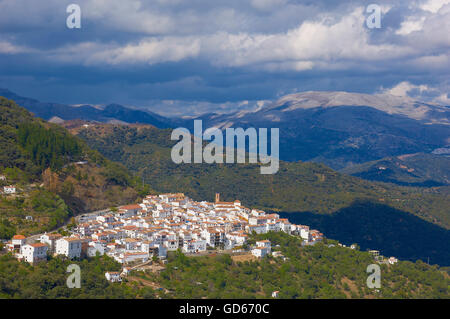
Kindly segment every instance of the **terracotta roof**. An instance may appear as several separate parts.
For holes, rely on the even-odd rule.
[[[47,246],[45,244],[41,243],[32,243],[34,244],[30,244],[30,246],[35,247],[35,248]]]
[[[14,235],[12,239],[26,239],[26,237],[22,235],[15,235],[15,237]]]

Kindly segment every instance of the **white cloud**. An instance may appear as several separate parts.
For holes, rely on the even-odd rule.
[[[0,39],[0,54],[14,54],[26,52],[30,52],[33,50],[31,49],[13,44],[7,41],[1,41]]]
[[[389,15],[391,22],[382,21],[382,29],[370,30],[364,25],[367,14],[362,4],[319,1],[251,0],[244,3],[238,0],[193,0],[189,2],[178,0],[157,0],[153,1],[135,0],[78,0],[82,10],[82,30],[74,31],[65,29],[66,3],[59,0],[43,0],[38,3],[31,0],[0,1],[0,54],[31,53],[34,62],[40,60],[95,66],[100,65],[155,64],[167,62],[177,62],[194,58],[218,68],[245,68],[245,72],[303,72],[307,75],[316,70],[347,74],[373,73],[377,80],[385,75],[379,75],[386,70],[400,73],[388,76],[390,84],[394,75],[397,79],[403,74],[414,77],[414,83],[421,74],[429,79],[431,72],[442,78],[445,69],[450,67],[450,38],[446,31],[450,29],[450,0],[402,1],[400,6],[406,10]],[[397,94],[407,94],[411,92],[430,92],[430,88],[424,88],[405,81],[390,89]],[[384,19],[393,9],[399,9],[398,4],[385,0],[380,0]],[[327,78],[319,82],[327,84]]]
[[[400,29],[396,30],[395,34],[404,35],[410,34],[410,33],[415,31],[419,31],[423,29],[424,23],[426,18],[424,17],[416,18],[418,17],[409,17],[409,18],[401,23]]]
[[[388,93],[396,96],[403,97],[409,97],[408,93],[412,91],[413,89],[417,89],[421,92],[423,92],[430,89],[427,85],[415,85],[407,81],[404,81],[399,83],[393,87],[389,89],[385,89],[383,93]]]
[[[436,98],[435,97],[435,101],[441,104],[443,104],[449,106],[450,106],[450,98],[448,94],[447,93],[443,93],[445,94],[442,94]]]
[[[117,1],[119,0],[85,0],[80,3],[83,17],[87,19],[96,21],[113,30],[136,32],[141,32],[149,34],[163,34],[171,31],[176,27],[172,17],[162,12],[154,7],[150,9],[145,9],[143,1],[137,0]]]
[[[201,57],[220,67],[243,67],[248,66],[268,71],[295,71],[299,72],[316,68],[324,68],[337,69],[345,67],[346,61],[350,61],[354,64],[375,61],[404,57],[413,54],[418,48],[385,43],[377,44],[372,44],[370,40],[370,30],[364,27],[365,20],[364,8],[360,7],[338,19],[328,15],[324,15],[319,19],[305,21],[296,27],[284,32],[270,34],[242,32],[238,33],[218,32],[212,34],[184,36],[164,36],[143,38],[139,42],[122,45],[115,43],[102,44],[84,43],[67,47],[62,50],[56,50],[54,57],[57,58],[57,53],[61,53],[61,59],[68,60],[71,53],[75,61],[81,61],[86,64],[99,63],[116,64],[141,63],[155,64],[169,61],[174,62],[195,57]]]
[[[428,0],[428,1],[421,5],[420,8],[423,10],[428,11],[433,13],[437,13],[443,6],[450,3],[450,0]]]
[[[48,59],[55,59],[63,62],[76,64],[81,63],[87,65],[109,64],[111,65],[144,63],[151,64],[166,62],[176,62],[190,57],[194,57],[198,55],[200,49],[198,40],[189,38],[177,38],[168,37],[160,39],[152,38],[144,39],[138,43],[121,46],[113,43],[105,44],[94,42],[84,42],[73,45],[69,45],[46,52],[40,52]]]
[[[94,55],[93,61],[98,63],[104,61],[113,64],[142,62],[151,64],[163,62],[176,62],[188,58],[197,56],[200,51],[200,43],[198,39],[187,37],[179,38],[168,37],[160,39],[146,39],[137,44],[132,44],[104,52],[100,52]]]
[[[413,98],[417,100],[440,104],[443,105],[450,105],[450,100],[448,96],[448,92],[450,87],[447,83],[440,83],[439,86],[433,86],[425,84],[418,84],[420,85],[413,84],[407,81],[403,81],[390,88],[381,88],[380,93],[390,94],[398,97],[407,98]]]
[[[219,67],[249,67],[270,72],[301,71],[316,69],[341,70],[353,68],[365,68],[369,63],[397,59],[417,63],[417,67],[428,66],[435,68],[447,61],[450,38],[445,30],[450,30],[450,1],[430,0],[422,4],[412,3],[420,10],[405,18],[398,30],[386,30],[401,36],[403,41],[394,44],[386,41],[372,42],[371,38],[375,31],[365,28],[366,8],[348,6],[335,11],[318,13],[281,32],[264,32],[243,30],[262,25],[260,19],[275,17],[280,20],[286,11],[279,7],[293,6],[285,0],[251,0],[250,4],[259,9],[271,8],[270,12],[264,12],[262,17],[234,8],[222,6],[177,11],[168,9],[184,5],[179,0],[159,1],[150,3],[139,0],[122,1],[116,0],[80,0],[83,18],[105,28],[111,28],[112,33],[116,31],[129,32],[135,35],[128,43],[113,39],[91,40],[65,45],[55,49],[39,50],[42,56],[66,62],[88,64],[103,63],[115,65],[133,63],[155,64],[163,62],[175,62],[191,58],[201,58]],[[1,42],[0,52],[14,54],[24,50],[18,44]],[[392,4],[381,4],[384,13],[391,10]],[[27,0],[17,0],[24,4]],[[6,5],[0,2],[0,7]]]

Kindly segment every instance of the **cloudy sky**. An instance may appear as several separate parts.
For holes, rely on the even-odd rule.
[[[450,0],[349,1],[331,0],[126,0],[0,0],[0,87],[40,100],[73,104],[105,104],[114,102],[135,107],[147,108],[165,115],[193,114],[212,111],[219,112],[256,108],[285,94],[313,90],[361,92],[368,93],[387,92],[450,105]],[[81,9],[81,29],[70,29],[66,27],[67,5],[77,3]],[[381,8],[381,28],[367,28],[367,6],[373,2]]]

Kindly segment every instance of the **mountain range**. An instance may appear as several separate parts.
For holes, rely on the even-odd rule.
[[[289,161],[310,161],[323,163],[335,169],[340,169],[361,163],[386,157],[419,152],[429,153],[438,148],[445,147],[450,143],[450,107],[424,103],[407,98],[402,98],[386,94],[373,95],[342,92],[305,92],[285,96],[264,108],[253,112],[239,112],[232,114],[210,114],[202,117],[205,127],[214,126],[222,128],[231,127],[278,127],[280,131],[280,158]]]
[[[107,123],[137,123],[150,124],[159,128],[165,128],[181,126],[193,129],[193,119],[203,119],[203,127],[218,127],[222,129],[229,127],[263,127],[280,129],[280,158],[286,161],[311,161],[325,164],[335,169],[342,169],[366,162],[377,160],[387,157],[418,153],[430,153],[436,150],[448,147],[450,143],[450,107],[431,103],[426,103],[407,97],[400,97],[387,94],[368,94],[341,92],[323,92],[313,91],[287,95],[255,111],[243,111],[226,114],[205,114],[191,119],[181,118],[167,118],[152,112],[130,108],[117,104],[110,104],[103,107],[88,105],[74,106],[62,104],[41,102],[34,99],[22,97],[6,89],[0,89],[0,95],[14,100],[39,117],[59,124],[63,121],[77,119]]]
[[[171,126],[171,120],[163,117],[151,112],[133,109],[117,104],[109,104],[103,107],[88,105],[83,105],[75,106],[58,103],[41,102],[35,99],[20,96],[6,89],[0,89],[0,96],[16,101],[16,103],[24,107],[38,117],[51,122],[61,123],[63,121],[77,119],[108,123],[137,123],[137,122],[149,124],[162,128],[166,128]]]
[[[326,230],[325,235],[336,234],[335,238],[345,243],[358,242],[363,249],[371,248],[380,249],[387,254],[410,260],[430,258],[433,263],[448,265],[450,258],[447,247],[450,224],[448,212],[448,187],[426,188],[401,187],[390,184],[365,181],[359,178],[339,173],[321,164],[281,161],[279,173],[269,176],[261,175],[257,164],[229,164],[211,165],[195,164],[177,165],[171,161],[171,148],[176,142],[170,140],[171,130],[157,128],[151,125],[124,125],[86,122],[81,120],[62,122],[77,137],[72,137],[61,127],[35,118],[11,101],[1,98],[2,104],[0,115],[0,143],[3,151],[0,155],[0,168],[9,180],[31,195],[24,203],[10,202],[1,203],[0,218],[12,218],[15,222],[11,225],[7,223],[4,236],[11,236],[13,226],[20,231],[36,232],[39,225],[46,228],[61,224],[69,215],[129,202],[141,194],[168,192],[183,192],[196,200],[213,199],[216,192],[220,192],[225,200],[240,199],[244,205],[271,211],[287,213],[287,217],[309,225],[317,225]],[[25,214],[32,215],[36,221],[41,220],[37,225],[20,224]],[[31,182],[44,184],[43,189],[30,187]],[[121,164],[130,170],[135,176],[131,177]],[[86,160],[86,165],[77,163]]]

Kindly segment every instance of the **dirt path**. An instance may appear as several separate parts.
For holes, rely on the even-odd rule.
[[[128,276],[127,278],[129,282],[133,282],[131,281],[137,282],[147,287],[150,287],[156,290],[158,290],[163,289],[165,293],[166,293],[170,292],[156,283],[139,277],[132,276]]]

